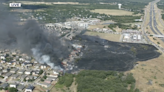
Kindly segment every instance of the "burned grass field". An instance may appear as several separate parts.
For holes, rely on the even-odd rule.
[[[143,61],[155,58],[160,56],[160,54],[154,46],[145,44],[141,44],[123,43],[113,42],[98,38],[99,37],[88,36],[84,35],[86,36],[78,36],[73,39],[76,39],[72,42],[85,45],[85,48],[81,51],[83,52],[83,56],[77,60],[79,61],[75,62],[79,69],[96,70],[110,70],[121,71],[125,71],[129,70],[133,68],[137,61]]]

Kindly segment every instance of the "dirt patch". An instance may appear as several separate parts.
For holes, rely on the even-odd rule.
[[[76,81],[74,77],[74,80],[71,86],[70,87],[71,92],[77,92],[77,84],[74,82]]]
[[[88,30],[91,30],[97,28],[104,28],[104,27],[108,28],[108,26],[106,25],[90,25],[88,28]]]
[[[92,36],[98,36],[103,39],[105,39],[111,41],[119,42],[121,35],[115,34],[102,33],[94,32],[87,32],[84,34]]]

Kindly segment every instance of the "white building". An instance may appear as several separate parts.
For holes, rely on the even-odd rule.
[[[46,69],[47,67],[47,65],[45,64],[43,64],[39,67],[42,69]]]
[[[25,71],[26,76],[27,75],[30,75],[32,72],[32,70],[29,70]]]
[[[5,56],[0,56],[0,57],[2,60],[6,59]]]
[[[133,35],[133,39],[136,40],[137,39],[137,35]]]
[[[138,35],[138,40],[141,40],[141,35]]]
[[[88,28],[89,23],[82,22],[84,23],[78,23],[78,27],[86,29]]]
[[[52,72],[57,75],[59,74],[59,73],[55,71]]]
[[[72,44],[73,47],[77,49],[81,49],[82,47],[82,45],[74,44]]]
[[[17,84],[16,83],[12,83],[11,82],[10,87],[17,88]]]
[[[124,39],[129,39],[130,38],[130,34],[124,34]]]
[[[24,58],[19,58],[19,61],[24,61]]]

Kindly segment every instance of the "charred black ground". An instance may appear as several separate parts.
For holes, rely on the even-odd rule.
[[[153,46],[151,45],[141,44],[123,43],[113,42],[98,38],[99,37],[86,36],[82,35],[84,36],[79,36],[75,37],[73,42],[86,45],[85,49],[81,52],[83,52],[83,56],[81,57],[77,63],[76,63],[79,69],[100,70],[111,70],[122,71],[126,71],[132,69],[137,61],[143,61],[158,57],[159,57],[160,53],[156,51],[157,49]],[[108,46],[108,48],[104,48],[104,46]]]

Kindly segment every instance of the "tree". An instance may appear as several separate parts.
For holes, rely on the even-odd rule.
[[[41,79],[42,83],[44,80],[45,79]]]
[[[45,79],[48,77],[46,75],[42,77]]]
[[[135,89],[135,91],[133,92],[140,92],[139,89]]]
[[[40,76],[43,72],[43,70],[40,70],[39,73]]]
[[[15,92],[19,91],[15,88],[12,87],[8,89],[9,91],[10,92]]]
[[[4,90],[8,90],[7,86],[5,89],[4,87]]]

